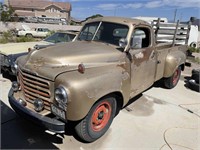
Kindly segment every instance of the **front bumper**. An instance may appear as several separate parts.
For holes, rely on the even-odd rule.
[[[49,130],[56,133],[64,133],[65,131],[65,123],[53,118],[48,117],[44,116],[41,115],[30,110],[23,106],[15,99],[13,95],[14,93],[13,89],[11,88],[9,92],[8,99],[9,97],[9,102],[11,106],[15,111],[16,112],[20,115],[31,121],[32,121],[37,124],[44,127]]]

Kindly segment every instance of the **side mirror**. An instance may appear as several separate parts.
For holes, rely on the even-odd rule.
[[[128,43],[127,39],[123,38],[122,37],[119,41],[119,47],[121,48],[125,48],[126,47]]]

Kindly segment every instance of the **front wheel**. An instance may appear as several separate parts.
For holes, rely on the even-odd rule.
[[[112,97],[108,97],[102,99],[95,104],[93,106],[87,115],[83,120],[79,122],[75,128],[76,132],[81,139],[87,142],[92,142],[96,140],[106,133],[111,124],[115,115],[117,106],[116,99]]]
[[[164,86],[169,89],[170,89],[174,88],[177,84],[180,78],[181,74],[181,67],[179,66],[175,71],[171,77],[167,78],[164,79]]]

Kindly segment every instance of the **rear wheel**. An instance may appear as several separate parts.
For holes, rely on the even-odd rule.
[[[106,97],[108,98],[104,98],[96,103],[91,109],[85,118],[80,122],[79,122],[75,128],[76,132],[81,139],[87,142],[92,142],[96,140],[106,133],[111,124],[115,115],[117,106],[116,99],[112,97]]]
[[[171,77],[167,78],[164,79],[164,84],[166,88],[170,89],[174,88],[177,84],[180,78],[181,72],[181,67],[179,66],[175,71]]]
[[[31,34],[26,34],[26,37],[31,38],[34,36]]]

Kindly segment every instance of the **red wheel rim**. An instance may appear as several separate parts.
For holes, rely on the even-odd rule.
[[[108,102],[104,102],[102,103],[97,107],[96,108],[92,116],[91,125],[92,123],[92,129],[95,131],[99,131],[103,129],[107,124],[110,118],[112,110],[111,106]]]
[[[177,69],[174,74],[173,77],[173,85],[176,85],[179,79],[180,71],[181,70]]]

